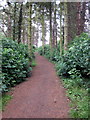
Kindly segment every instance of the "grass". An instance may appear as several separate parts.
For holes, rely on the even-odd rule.
[[[71,101],[70,108],[71,106],[70,116],[74,118],[88,118],[89,112],[89,105],[88,107],[89,103],[88,105],[89,101],[88,92],[88,89],[83,86],[78,86],[78,84],[73,84],[75,83],[74,80],[67,78],[63,78],[63,83],[65,87],[66,89],[67,87],[67,95],[70,99]]]
[[[32,62],[31,66],[34,67],[37,65],[35,59],[33,59]]]
[[[7,94],[5,94],[1,96],[3,97],[1,98],[0,99],[0,111],[5,109],[5,107],[7,104],[12,98],[12,96]]]

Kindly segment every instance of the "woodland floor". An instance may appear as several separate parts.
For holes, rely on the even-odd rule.
[[[33,72],[31,77],[26,81],[16,86],[12,93],[13,97],[13,98],[8,104],[6,107],[4,112],[3,113],[3,118],[69,118],[69,116],[68,114],[70,109],[69,106],[69,100],[66,96],[65,89],[60,81],[60,80],[56,74],[54,67],[54,65],[47,60],[47,59],[42,56],[39,56],[37,53],[36,58],[37,65],[33,70]]]

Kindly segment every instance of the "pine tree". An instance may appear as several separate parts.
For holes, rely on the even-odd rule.
[[[18,43],[22,42],[21,41],[21,36],[22,24],[22,15],[23,3],[21,3],[20,8],[19,16],[18,27]]]
[[[32,27],[32,3],[30,1],[29,6],[29,12],[28,25],[29,23],[28,30],[28,43],[29,53],[31,57],[32,55],[32,38],[31,40],[32,35],[31,31]]]
[[[68,15],[67,2],[64,2],[64,50],[65,52],[68,48]]]

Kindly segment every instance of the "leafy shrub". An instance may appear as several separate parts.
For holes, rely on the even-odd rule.
[[[49,45],[46,45],[44,48],[44,54],[49,60],[50,58],[50,49]]]
[[[89,105],[88,107],[89,103],[88,88],[86,88],[83,86],[83,82],[82,79],[74,79],[70,78],[72,79],[68,78],[63,78],[62,77],[64,86],[67,90],[66,93],[67,91],[67,96],[68,96],[71,102],[70,103],[71,110],[70,111],[70,116],[73,118],[88,118],[89,110]]]
[[[2,76],[3,80],[2,78],[3,87],[6,88],[8,88],[12,86],[14,86],[19,83],[25,80],[26,77],[29,77],[27,76],[31,74],[29,74],[32,69],[31,68],[29,65],[29,60],[30,62],[31,58],[28,53],[28,49],[26,45],[20,43],[19,45],[16,41],[13,41],[6,38],[3,38],[2,41],[3,48],[2,57],[2,74],[3,72]],[[5,89],[2,90],[5,91]]]
[[[65,76],[69,77],[69,76],[74,79],[76,79],[78,76],[78,80],[79,79],[83,78],[81,77],[90,78],[90,38],[86,33],[82,33],[81,35],[76,37],[70,44],[69,46],[69,50],[66,53],[61,56],[60,55],[60,47],[58,43],[57,49],[53,49],[53,52],[51,57],[50,54],[50,49],[49,45],[46,45],[45,47],[45,51],[44,55],[49,59],[55,62],[56,66],[56,69],[59,76]],[[42,56],[42,48],[41,46],[39,51]],[[90,82],[88,81],[83,81],[89,84],[90,86]]]
[[[58,75],[60,76],[64,75],[65,76],[69,76],[73,77],[71,76],[75,77],[75,75],[78,76],[79,74],[80,78],[82,75],[82,77],[86,77],[90,78],[90,38],[86,33],[82,33],[81,35],[76,37],[70,44],[69,46],[69,50],[61,57],[60,56],[59,50],[60,48],[59,43],[57,49],[53,49],[53,52],[51,57],[50,54],[50,49],[49,45],[46,45],[44,49],[45,50],[44,55],[48,58],[55,62],[56,63],[56,67]],[[43,49],[42,51],[42,47],[39,48],[39,52],[42,56]],[[79,73],[78,74],[78,75],[75,74]]]
[[[57,65],[56,63],[56,67],[57,73],[59,76],[66,75],[67,71],[66,68],[67,70],[66,65],[66,64],[62,62],[59,61]],[[61,69],[60,70],[60,68],[61,68]]]
[[[42,46],[38,48],[38,51],[40,55],[47,55],[45,56],[50,57],[50,49],[49,45],[45,45],[44,48],[44,54],[43,51],[43,47]]]
[[[57,48],[53,48],[52,51],[53,51],[51,56],[50,51],[51,53],[50,48],[50,46],[49,45],[45,45],[44,48],[44,55],[43,53],[43,48],[41,47],[39,47],[38,51],[40,55],[43,55],[47,58],[50,59],[55,62],[59,61],[60,57],[60,53],[59,50],[60,52],[59,48],[59,44]]]
[[[42,46],[38,48],[38,51],[40,55],[43,55],[43,51]]]
[[[76,37],[70,46],[69,50],[62,56],[62,64],[65,64],[65,66],[61,67],[60,68],[58,72],[59,75],[63,75],[67,74],[65,75],[70,75],[70,71],[73,69],[77,69],[75,70],[77,71],[84,77],[90,77],[90,37],[86,34],[83,33],[83,34],[78,37]],[[60,62],[58,62],[57,65],[57,67],[59,63],[60,65]]]

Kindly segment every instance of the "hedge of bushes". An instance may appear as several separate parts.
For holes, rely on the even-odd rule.
[[[77,75],[75,74],[82,76],[82,77],[86,77],[90,78],[90,35],[89,37],[88,35],[84,33],[74,39],[72,42],[71,44],[70,42],[69,49],[66,53],[61,56],[63,57],[60,57],[59,50],[59,45],[58,48],[53,50],[52,59],[52,61],[56,62],[56,68],[59,76],[70,76],[74,74]],[[44,46],[47,48],[45,52],[45,57],[46,55],[49,59],[50,57],[50,50],[49,46]],[[40,55],[42,52],[42,48],[40,48],[39,51]]]
[[[38,51],[40,55],[44,55],[44,56],[49,59],[50,59],[55,62],[58,62],[60,57],[60,48],[59,43],[57,47],[58,48],[53,49],[52,56],[50,53],[50,49],[49,45],[45,45],[44,48],[44,54],[43,53],[43,51],[42,46],[38,48]]]
[[[75,71],[75,75],[77,71],[82,77],[86,77],[90,78],[90,37],[86,34],[84,33],[82,34],[78,37],[75,38],[71,44],[68,51],[65,53],[57,64],[57,68],[59,76],[60,75],[67,75],[65,76],[69,75],[74,74]]]
[[[17,84],[25,80],[26,77],[30,76],[30,72],[32,69],[29,64],[30,64],[31,57],[29,55],[28,51],[28,47],[25,45],[21,43],[19,44],[15,41],[5,38],[1,38],[2,42],[2,47],[3,45],[2,52],[2,91],[7,91],[8,89],[9,88],[16,85]]]

